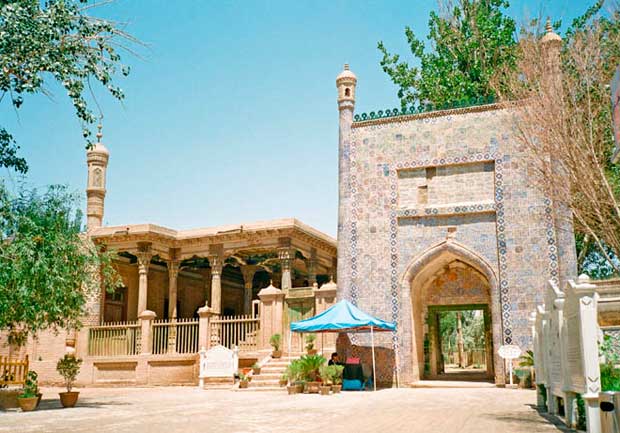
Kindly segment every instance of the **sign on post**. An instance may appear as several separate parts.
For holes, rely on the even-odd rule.
[[[521,354],[521,350],[518,346],[514,345],[503,345],[498,349],[498,353],[500,357],[508,361],[509,369],[510,385],[513,386],[513,365],[512,360],[518,358]]]

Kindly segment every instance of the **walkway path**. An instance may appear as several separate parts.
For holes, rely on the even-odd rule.
[[[414,433],[430,432],[437,433],[516,433],[559,432],[560,428],[551,424],[530,406],[536,395],[531,391],[490,388],[434,389],[389,389],[376,392],[351,392],[328,396],[310,395],[287,396],[285,392],[265,392],[247,393],[226,391],[206,391],[188,387],[156,388],[93,388],[81,390],[79,408],[61,409],[57,397],[58,389],[43,389],[44,399],[39,410],[31,413],[0,412],[0,432],[22,433],[89,432],[106,433],[110,432],[155,433],[163,432],[284,433],[316,431],[344,433],[397,433],[401,432]]]

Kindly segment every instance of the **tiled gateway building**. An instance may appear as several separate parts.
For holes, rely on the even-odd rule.
[[[487,376],[503,383],[503,364],[496,351],[501,344],[517,344],[523,351],[531,347],[531,327],[529,315],[542,300],[543,289],[548,279],[565,280],[576,275],[575,245],[571,223],[563,208],[535,188],[524,149],[515,140],[515,108],[479,101],[475,106],[427,112],[391,110],[355,115],[357,77],[346,66],[337,79],[340,120],[339,154],[338,295],[381,318],[398,322],[398,335],[382,336],[378,381],[389,383],[399,374],[401,383],[436,377],[443,370],[437,329],[439,311],[473,308],[483,311],[486,337]],[[362,336],[351,336],[349,341],[341,337],[340,342],[363,356],[369,356],[368,350],[361,350],[369,341]],[[559,49],[559,36],[549,32],[544,40],[551,50]]]

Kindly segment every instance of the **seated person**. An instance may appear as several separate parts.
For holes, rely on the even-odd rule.
[[[341,362],[340,361],[339,356],[337,352],[333,352],[330,359],[328,362],[328,365],[345,365]]]

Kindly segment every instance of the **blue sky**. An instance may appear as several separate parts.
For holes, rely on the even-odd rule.
[[[117,80],[127,97],[121,105],[104,94],[98,98],[105,115],[103,141],[110,151],[104,224],[113,225],[149,222],[180,229],[286,217],[295,217],[335,237],[337,221],[337,143],[338,131],[335,78],[346,61],[358,77],[356,112],[397,107],[396,89],[379,67],[378,40],[383,40],[391,51],[408,53],[403,30],[408,24],[419,34],[426,34],[429,11],[437,6],[435,1],[211,1],[119,0],[96,10],[96,14],[129,23],[126,29],[149,46],[139,50],[144,59],[123,56],[133,71],[129,77]],[[31,167],[27,180],[31,185],[64,184],[82,192],[86,183],[85,152],[78,123],[63,90],[51,85],[52,99],[42,96],[27,97],[17,116],[6,99],[0,105],[0,123],[14,135]],[[566,0],[542,1],[512,1],[509,13],[519,20],[540,12],[567,23],[591,3]],[[0,175],[14,185],[17,176],[5,170]]]

